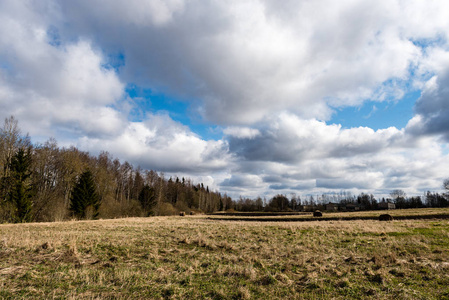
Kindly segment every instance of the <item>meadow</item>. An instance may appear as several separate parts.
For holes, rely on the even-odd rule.
[[[200,216],[135,218],[89,221],[76,221],[45,223],[7,224],[0,225],[0,299],[32,298],[61,299],[143,299],[349,299],[449,299],[449,220],[438,218],[416,219],[411,220],[403,219],[385,222],[370,219],[290,222],[274,221],[237,221],[229,217],[222,221],[215,216]],[[391,211],[393,216],[448,215],[449,209]]]

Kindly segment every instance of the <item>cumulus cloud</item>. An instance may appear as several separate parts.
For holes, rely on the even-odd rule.
[[[80,146],[93,152],[97,153],[105,149],[113,149],[113,155],[120,157],[146,169],[154,169],[161,171],[174,173],[179,172],[187,172],[191,174],[201,174],[210,171],[219,171],[228,166],[229,156],[226,145],[223,141],[206,141],[190,131],[187,127],[174,121],[168,115],[151,115],[143,122],[131,122],[121,134],[114,137],[105,139],[84,137],[79,141]]]
[[[123,117],[110,106],[122,97],[124,85],[113,71],[108,69],[103,66],[104,61],[101,53],[93,48],[90,42],[85,40],[80,40],[64,45],[58,45],[52,44],[47,29],[48,24],[39,18],[38,14],[30,12],[24,4],[10,4],[12,8],[6,6],[11,2],[5,2],[1,13],[0,40],[0,57],[1,61],[0,70],[0,106],[3,111],[16,116],[30,133],[39,135],[52,130],[53,125],[60,126],[71,132],[90,135],[115,134],[123,125]],[[20,17],[25,16],[29,17],[28,22],[24,22]]]
[[[325,178],[321,178],[317,179],[316,186],[318,188],[334,189],[337,190],[341,189],[345,190],[349,190],[354,188],[364,190],[374,190],[382,186],[383,182],[383,179],[371,174],[366,174],[362,177],[357,176],[352,178],[351,177],[343,178],[331,178],[333,179]]]
[[[261,178],[259,176],[255,175],[234,175],[229,178],[224,180],[221,184],[221,186],[226,186],[235,188],[239,188],[243,187],[246,189],[254,187],[259,187],[262,182]]]
[[[407,130],[415,134],[421,135],[425,134],[436,135],[440,135],[444,138],[446,142],[449,142],[449,67],[439,75],[435,76],[428,81],[424,89],[420,98],[417,102],[415,108],[417,115],[408,123]]]
[[[229,3],[188,1],[170,1],[162,5],[159,1],[130,1],[125,5],[115,0],[105,8],[101,0],[58,2],[71,26],[63,28],[67,34],[81,34],[90,38],[103,48],[112,53],[123,52],[126,62],[121,71],[121,78],[157,90],[162,90],[190,99],[199,99],[192,104],[205,119],[221,124],[251,124],[262,120],[267,116],[288,109],[305,118],[329,119],[334,107],[358,105],[367,99],[382,101],[391,97],[401,98],[412,70],[423,60],[423,48],[415,41],[440,39],[448,36],[447,2],[436,1],[429,5],[420,2],[406,3],[399,1],[336,2],[327,0],[308,2],[286,1],[281,4],[270,1],[233,1]],[[432,22],[426,21],[423,11],[432,16]],[[397,83],[384,88],[392,80]]]
[[[223,130],[223,134],[234,137],[238,139],[252,139],[256,137],[261,134],[260,133],[258,129],[257,129],[246,127],[239,127],[231,126],[233,127],[228,127]]]
[[[113,0],[107,1],[99,0],[93,3],[89,1],[80,1],[77,3],[64,3],[64,1],[59,1],[63,10],[66,9],[65,14],[71,14],[75,18],[82,19],[84,14],[88,13],[90,17],[95,16],[103,24],[109,17],[111,21],[139,27],[153,27],[151,26],[162,27],[167,26],[173,19],[175,15],[183,12],[185,4],[183,0],[132,0],[124,2],[119,0]]]
[[[292,163],[307,159],[331,157],[351,157],[363,154],[374,153],[387,147],[405,146],[409,143],[401,130],[393,127],[375,131],[369,128],[363,127],[347,129],[342,129],[340,125],[328,125],[322,121],[301,119],[295,115],[288,113],[282,113],[268,122],[269,125],[262,129],[257,136],[246,138],[239,136],[229,136],[229,146],[231,151],[248,160]]]
[[[235,155],[234,177],[224,182],[224,187],[234,184],[242,186],[242,182],[248,185],[248,194],[254,194],[254,186],[237,175],[251,174],[258,177],[250,177],[261,186],[258,190],[269,191],[268,196],[280,192],[287,194],[294,193],[316,193],[337,191],[343,189],[355,192],[366,192],[387,195],[391,189],[400,188],[405,190],[410,194],[420,194],[431,186],[439,187],[447,174],[445,170],[449,165],[449,161],[437,139],[425,136],[417,138],[405,130],[390,128],[375,131],[365,127],[344,129],[340,126],[313,120],[303,120],[292,114],[284,113],[259,129],[260,134],[254,138],[246,138],[228,137],[230,152]]]

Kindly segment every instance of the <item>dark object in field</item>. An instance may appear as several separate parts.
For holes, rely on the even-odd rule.
[[[381,214],[379,217],[379,221],[393,221],[393,217],[389,214]]]
[[[322,212],[318,210],[316,210],[315,212],[314,210],[313,217],[322,217]]]
[[[196,214],[192,211],[191,210],[190,215],[194,215]]]
[[[183,211],[181,211],[180,214],[180,216],[185,216],[185,212]]]
[[[41,245],[38,247],[36,247],[38,248],[34,251],[39,252],[43,250],[51,250],[53,249],[52,245],[48,242],[45,242],[45,243]],[[0,249],[1,247],[3,245],[0,245]]]

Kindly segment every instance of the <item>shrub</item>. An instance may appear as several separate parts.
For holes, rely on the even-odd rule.
[[[177,210],[174,208],[172,204],[165,202],[163,202],[158,205],[157,206],[155,210],[157,215],[162,216],[170,216],[175,215],[177,214]]]

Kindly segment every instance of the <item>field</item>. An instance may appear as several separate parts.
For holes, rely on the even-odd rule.
[[[187,216],[183,217],[161,217],[69,222],[0,225],[0,298],[45,298],[84,299],[106,298],[117,299],[140,298],[169,299],[330,299],[366,298],[389,299],[449,299],[449,219],[421,219],[380,222],[376,220],[344,220],[292,222],[252,221],[219,220],[209,216]],[[449,215],[449,209],[431,210],[392,211],[392,215]]]

